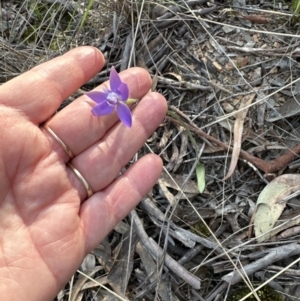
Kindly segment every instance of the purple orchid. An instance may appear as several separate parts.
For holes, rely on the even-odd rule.
[[[92,108],[92,114],[97,117],[106,115],[111,114],[114,110],[116,108],[117,113],[121,121],[128,127],[132,127],[132,116],[129,107],[124,103],[128,100],[129,94],[128,84],[122,82],[119,75],[113,66],[110,72],[109,84],[110,82],[110,90],[107,89],[103,91],[92,91],[85,94],[98,104]]]

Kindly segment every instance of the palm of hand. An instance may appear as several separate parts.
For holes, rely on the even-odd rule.
[[[120,219],[124,217],[155,182],[160,172],[161,164],[158,158],[151,156],[145,157],[118,179],[114,180],[120,169],[134,154],[160,122],[165,114],[166,108],[163,98],[156,94],[146,96],[134,113],[136,126],[128,130],[116,122],[116,116],[103,117],[101,122],[86,113],[92,105],[84,95],[51,119],[49,123],[62,140],[66,140],[76,155],[74,161],[83,171],[94,191],[94,195],[87,200],[83,187],[71,170],[66,167],[66,163],[69,159],[53,138],[38,126],[53,114],[61,101],[94,75],[103,64],[103,59],[99,52],[92,48],[84,47],[75,50],[61,58],[45,64],[1,87],[0,92],[0,181],[0,250],[1,254],[0,261],[0,293],[5,294],[8,300],[32,300],[51,300],[79,266],[83,257],[103,239]],[[132,82],[132,97],[139,98],[146,94],[151,83],[147,73],[135,68],[126,78]],[[121,144],[131,139],[132,150],[126,145],[126,151],[120,152]],[[75,69],[80,72],[69,73],[65,70]],[[157,104],[148,103],[147,97],[153,102],[154,97]],[[148,170],[146,175],[141,175],[146,166]],[[139,86],[134,90],[138,78]],[[52,103],[44,100],[48,99],[53,99]]]

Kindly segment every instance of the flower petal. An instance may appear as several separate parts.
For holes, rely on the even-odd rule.
[[[100,116],[102,116],[110,114],[114,111],[114,106],[109,105],[107,102],[103,102],[99,104],[92,108],[92,114],[97,117]]]
[[[129,108],[125,103],[121,102],[119,102],[117,106],[117,113],[120,119],[127,127],[131,127],[132,125],[132,117],[131,112]]]
[[[118,93],[118,88],[121,86],[122,82],[117,72],[113,66],[112,65],[110,72],[110,79],[109,79],[111,91],[114,91],[112,92]]]
[[[107,90],[108,91],[95,91],[87,92],[86,95],[94,101],[99,104],[103,102],[106,102],[108,94],[111,92]]]
[[[118,89],[118,93],[122,100],[123,101],[127,101],[127,100],[129,97],[129,92],[128,85],[124,83],[121,83],[121,84]]]

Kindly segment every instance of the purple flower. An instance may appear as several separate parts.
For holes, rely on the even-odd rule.
[[[131,112],[129,108],[125,103],[128,99],[129,93],[128,85],[122,82],[117,72],[113,66],[110,72],[109,84],[110,82],[110,90],[98,91],[92,91],[85,94],[98,104],[92,108],[92,114],[97,117],[107,115],[112,113],[115,108],[120,119],[127,127],[131,127],[132,123],[132,117]]]

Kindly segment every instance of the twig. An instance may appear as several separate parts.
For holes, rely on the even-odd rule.
[[[233,50],[242,52],[246,53],[250,54],[249,53],[257,55],[268,56],[273,56],[282,57],[287,55],[290,57],[299,57],[299,52],[292,49],[290,53],[286,50],[282,52],[279,52],[278,49],[269,49],[259,48],[243,47],[233,46],[229,45],[231,46],[226,46],[227,49],[232,51]]]
[[[188,271],[175,261],[172,257],[167,254],[166,253],[164,257],[163,251],[152,238],[149,238],[135,210],[133,210],[130,215],[133,220],[134,227],[138,236],[145,247],[147,248],[154,259],[159,262],[161,258],[165,257],[164,258],[164,262],[167,267],[173,272],[190,285],[196,289],[200,289],[200,279]]]
[[[248,161],[258,168],[262,170],[266,173],[272,173],[277,171],[287,166],[287,164],[297,157],[300,152],[300,144],[296,145],[282,155],[276,159],[271,161],[265,161],[259,158],[255,157],[247,152],[242,150],[240,152],[240,157]],[[187,125],[191,131],[195,132],[199,136],[208,140],[224,148],[224,150],[231,149],[232,151],[232,147],[221,141],[207,134],[203,131],[186,116],[185,118],[189,123]],[[167,116],[166,119],[171,121],[182,126],[181,122],[171,117]]]
[[[242,267],[238,273],[238,271],[234,271],[222,277],[222,280],[227,282],[233,285],[237,283],[242,279],[241,274],[251,275],[257,271],[273,263],[281,260],[285,258],[300,254],[300,245],[296,243],[286,245],[267,250],[268,254],[262,258],[258,259],[258,260],[247,265]]]
[[[242,279],[242,275],[247,275],[247,276],[251,275],[257,271],[262,269],[267,266],[275,262],[283,259],[289,257],[300,254],[300,246],[296,242],[291,244],[282,246],[267,250],[268,254],[262,258],[261,258],[254,262],[243,267],[238,271],[234,271],[222,277],[223,282],[220,287],[216,289],[213,293],[206,298],[206,301],[211,301],[215,299],[217,295],[223,291],[227,286],[228,284],[233,285],[237,283]]]
[[[172,230],[181,234],[185,238],[201,244],[206,247],[214,250],[218,253],[223,253],[223,250],[214,242],[206,238],[197,235],[189,231],[177,226],[174,222],[170,221],[169,222],[170,226],[171,230]],[[150,215],[150,214],[155,215],[155,217],[163,223],[165,216],[148,198],[146,198],[141,201],[141,205],[144,210]]]

